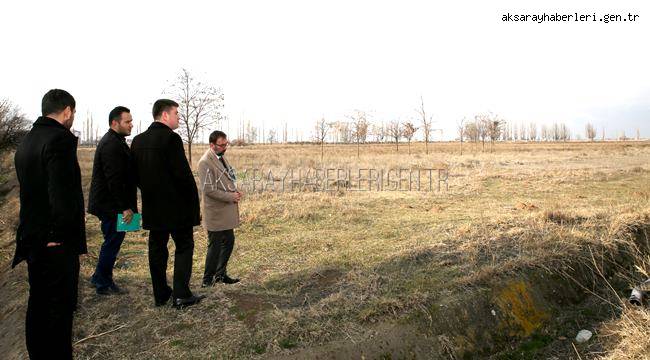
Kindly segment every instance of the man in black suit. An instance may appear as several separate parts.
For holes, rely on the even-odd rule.
[[[58,89],[47,91],[42,100],[42,116],[37,119],[15,152],[15,166],[20,187],[20,221],[16,237],[16,250],[12,268],[26,259],[28,270],[30,289],[26,319],[26,344],[31,359],[72,359],[72,325],[73,313],[76,309],[79,269],[79,255],[87,252],[86,244],[83,197],[80,170],[77,158],[77,139],[70,131],[74,120],[75,100],[68,92]]]
[[[149,230],[149,263],[156,306],[163,306],[173,294],[173,307],[180,308],[198,303],[202,297],[193,295],[189,287],[191,275],[194,244],[193,237],[193,226],[200,225],[199,198],[195,180],[185,154],[181,137],[173,131],[179,126],[178,104],[172,100],[160,99],[155,102],[152,110],[154,121],[147,130],[133,139],[131,149],[133,155],[137,184],[141,191],[143,228]],[[168,255],[167,244],[170,234],[175,244],[175,258],[173,282],[173,292],[167,283],[166,274]]]
[[[125,237],[125,232],[117,232],[117,214],[121,212],[124,222],[130,223],[134,213],[137,212],[137,190],[131,162],[131,153],[124,137],[131,135],[132,123],[132,117],[128,108],[119,105],[109,113],[109,130],[102,138],[97,147],[94,158],[91,186],[90,188],[88,212],[98,217],[101,222],[101,228],[104,238],[101,248],[95,272],[90,281],[96,288],[96,292],[101,295],[120,294],[124,291],[113,282],[113,268],[122,243]]]

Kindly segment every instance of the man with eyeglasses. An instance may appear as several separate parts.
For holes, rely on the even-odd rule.
[[[217,283],[234,284],[241,280],[227,276],[227,265],[234,246],[234,228],[239,225],[239,213],[238,204],[242,197],[242,192],[237,189],[234,169],[229,165],[224,156],[229,144],[226,133],[219,131],[213,131],[209,137],[209,148],[199,161],[198,166],[201,194],[201,206],[203,226],[208,232],[208,246],[202,287],[208,287],[213,286]]]

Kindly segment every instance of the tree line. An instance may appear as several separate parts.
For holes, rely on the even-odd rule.
[[[406,140],[407,152],[411,153],[411,142],[419,134],[425,146],[425,153],[429,154],[429,144],[436,133],[442,135],[443,129],[434,127],[434,118],[425,107],[424,98],[420,97],[418,106],[407,120],[396,119],[389,121],[373,122],[369,113],[358,109],[353,110],[342,119],[330,122],[323,117],[315,121],[311,135],[304,136],[301,129],[289,129],[286,122],[280,129],[274,128],[266,130],[263,122],[261,128],[241,119],[236,135],[231,137],[233,146],[257,143],[300,143],[311,142],[320,144],[322,157],[325,143],[356,144],[359,156],[361,144],[369,142],[380,143],[394,143],[397,152],[401,142]],[[196,78],[186,69],[181,69],[177,77],[168,84],[162,93],[179,104],[180,133],[188,148],[190,164],[192,145],[204,139],[207,132],[217,129],[230,129],[229,118],[223,114],[224,94],[221,88]],[[487,112],[458,120],[456,139],[460,144],[461,154],[464,142],[470,142],[484,150],[493,151],[495,142],[502,141],[567,141],[581,138],[579,134],[574,135],[565,123],[542,124],[509,122],[494,113]],[[0,150],[15,146],[27,130],[30,123],[18,107],[6,99],[0,99]],[[82,132],[76,131],[82,144],[96,145],[102,135],[91,113],[82,121]],[[588,122],[585,126],[584,138],[594,142],[598,136],[596,127]],[[142,131],[142,120],[134,124],[136,134]],[[619,140],[629,140],[623,131],[618,137]],[[605,129],[602,128],[600,140],[605,140]],[[635,137],[640,138],[638,128]]]

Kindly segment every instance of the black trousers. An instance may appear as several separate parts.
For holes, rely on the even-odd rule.
[[[218,231],[208,231],[208,244],[203,282],[207,284],[211,284],[217,279],[227,275],[226,269],[228,261],[231,255],[234,245],[235,238],[233,229]]]
[[[193,229],[190,227],[185,229],[168,231],[152,230],[149,233],[149,239],[148,243],[149,251],[149,263],[154,295],[156,301],[163,301],[167,299],[170,293],[176,298],[186,298],[192,296],[189,284],[191,278],[194,243],[193,238]],[[173,292],[167,283],[166,271],[169,254],[167,247],[170,234],[175,244],[175,256],[173,280]]]
[[[30,255],[28,259],[28,273],[30,288],[26,319],[26,344],[30,359],[72,359],[72,333],[73,313],[76,309],[78,294],[79,264],[79,254],[73,254],[62,246],[53,247],[41,249]]]

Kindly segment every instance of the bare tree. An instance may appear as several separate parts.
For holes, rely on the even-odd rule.
[[[487,123],[487,132],[490,139],[491,145],[491,152],[495,151],[494,150],[494,142],[500,138],[502,129],[504,121],[499,119],[495,114]]]
[[[556,123],[554,123],[551,128],[550,131],[551,133],[551,137],[550,135],[552,141],[559,141],[561,137],[560,132],[560,128],[558,124]]]
[[[537,130],[537,125],[534,123],[530,123],[529,126],[529,137],[531,141],[537,141],[537,135],[538,137]]]
[[[509,141],[510,137],[510,125],[506,124],[506,126],[505,124],[502,130],[501,137],[502,142],[503,141]]]
[[[242,141],[241,142],[243,145],[246,141],[245,134],[245,129],[243,116],[241,116],[238,125],[238,139]]]
[[[432,131],[433,131],[432,126],[433,120],[431,116],[427,117],[424,105],[423,98],[421,95],[421,104],[420,109],[415,110],[420,114],[421,120],[421,128],[423,132],[425,144],[425,153],[428,154],[428,144],[430,140]]]
[[[540,130],[540,140],[545,141],[549,140],[548,139],[548,129],[546,125],[544,124],[542,124]]]
[[[474,142],[474,151],[476,151],[476,149],[479,137],[476,122],[466,123],[464,133],[468,140]]]
[[[268,133],[267,142],[271,144],[275,143],[276,139],[276,131],[273,129],[272,129],[268,131]]]
[[[413,123],[409,122],[405,122],[403,125],[402,132],[403,137],[407,139],[408,143],[408,153],[411,154],[410,148],[410,144],[413,137],[418,129]]]
[[[188,159],[191,166],[192,162],[192,145],[202,130],[211,128],[219,124],[222,119],[221,111],[223,107],[224,97],[222,89],[202,82],[195,79],[188,70],[183,68],[173,84],[164,92],[172,95],[173,100],[179,103],[180,132],[183,139],[188,145]]]
[[[485,141],[488,137],[489,134],[488,129],[490,121],[490,114],[486,113],[475,115],[475,122],[478,136],[481,140],[482,144],[482,150],[485,151]]]
[[[567,141],[571,139],[571,132],[569,128],[566,124],[562,123],[561,125],[560,123],[560,139],[563,141]]]
[[[320,143],[321,147],[321,161],[323,161],[324,153],[324,143],[329,131],[331,126],[326,121],[324,117],[316,122],[314,130],[314,140]]]
[[[397,120],[393,120],[388,124],[387,129],[387,134],[391,139],[395,140],[396,146],[396,150],[399,151],[399,140],[402,136],[402,128],[399,121]]]
[[[522,128],[521,130],[521,124],[515,123],[513,123],[513,135],[514,141],[520,141],[525,139],[523,139],[523,135],[524,133]],[[488,121],[488,126],[489,124],[489,119]]]
[[[585,134],[588,139],[593,142],[596,136],[596,130],[592,123],[587,123],[585,126]]]
[[[465,127],[466,119],[464,116],[457,124],[457,128],[460,144],[460,154],[462,157],[462,150],[463,140],[465,133]]]
[[[20,141],[27,131],[28,121],[22,113],[18,106],[15,105],[7,99],[0,99],[0,151],[2,151],[17,146]]]
[[[369,124],[367,120],[367,114],[363,111],[359,110],[355,110],[352,114],[348,116],[352,122],[352,136],[355,141],[357,145],[357,157],[360,158],[360,144],[365,142],[367,137]]]
[[[246,123],[244,138],[246,143],[252,144],[256,142],[257,142],[258,132],[258,131],[257,127],[253,126],[249,119]]]
[[[373,124],[371,129],[371,133],[374,137],[376,142],[380,142],[378,143],[384,142],[386,135],[386,131],[385,127],[383,123],[379,125]]]
[[[337,141],[344,143],[351,143],[353,139],[353,130],[349,123],[344,121],[337,121],[333,126],[337,132]]]

